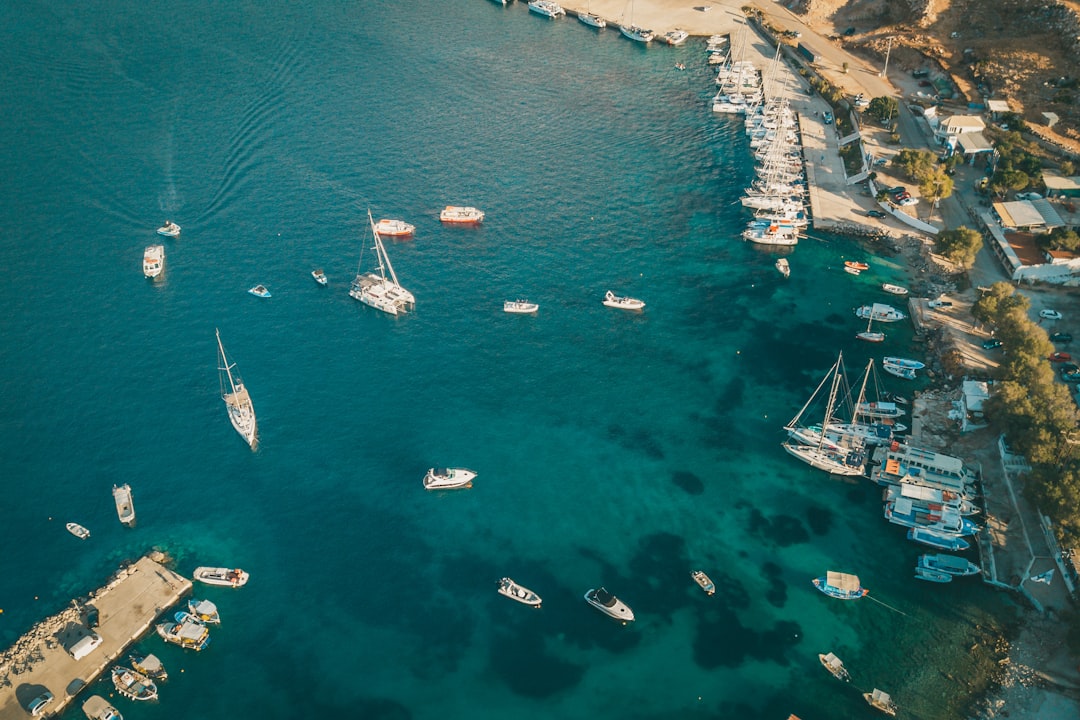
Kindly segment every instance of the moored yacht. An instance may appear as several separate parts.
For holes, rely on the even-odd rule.
[[[651,42],[655,37],[655,33],[651,30],[642,28],[636,25],[631,24],[629,25],[620,25],[619,28],[621,33],[626,37],[632,40],[645,43]]]
[[[440,220],[447,223],[468,224],[476,224],[482,222],[485,216],[484,212],[474,207],[452,206],[446,206],[440,213]]]
[[[528,9],[532,12],[548,17],[555,18],[566,14],[564,9],[557,3],[550,0],[531,0],[528,3]]]
[[[181,227],[170,220],[166,220],[165,225],[157,229],[157,234],[168,237],[178,237],[181,231]]]
[[[520,603],[539,608],[541,606],[542,600],[538,594],[516,583],[507,576],[499,580],[498,592],[503,595]]]
[[[153,279],[159,276],[163,270],[165,257],[164,249],[164,245],[152,245],[146,247],[144,252],[143,267],[144,275],[149,279]]]
[[[130,527],[134,526],[136,519],[131,489],[129,485],[125,484],[120,486],[114,485],[112,491],[119,520],[124,525]]]
[[[627,310],[639,310],[645,308],[645,303],[638,299],[625,296],[617,296],[610,290],[606,292],[603,304],[608,307]]]
[[[669,45],[676,46],[683,44],[688,39],[689,34],[686,30],[676,29],[671,31],[667,32],[662,35],[662,39]]]
[[[475,471],[463,468],[430,468],[423,479],[424,488],[429,490],[450,489],[471,488],[473,479],[478,475]]]
[[[373,249],[376,255],[377,271],[361,273],[358,266],[358,272],[350,287],[349,295],[367,305],[392,315],[410,311],[415,305],[415,297],[400,284],[386,251],[369,209],[368,214],[373,240]]]
[[[249,573],[238,568],[234,569],[228,568],[202,567],[197,567],[193,572],[193,579],[207,584],[232,587],[237,588],[246,584],[249,579]]]
[[[591,589],[583,596],[588,603],[605,614],[626,624],[635,620],[635,616],[630,607],[602,587],[595,589]]]
[[[376,231],[382,236],[395,237],[400,237],[411,236],[415,230],[415,226],[401,220],[391,219],[380,219],[375,226]]]

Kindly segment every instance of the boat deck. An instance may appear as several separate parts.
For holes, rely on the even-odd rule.
[[[49,715],[58,715],[114,661],[123,657],[127,649],[150,628],[155,619],[191,590],[191,582],[147,555],[120,570],[105,585],[79,601],[98,610],[98,627],[87,628],[82,610],[71,606],[35,625],[0,656],[0,720],[24,720],[29,716],[25,709],[26,703],[46,690],[50,690],[56,699],[48,707]],[[66,650],[93,631],[102,638],[102,644],[78,661]]]

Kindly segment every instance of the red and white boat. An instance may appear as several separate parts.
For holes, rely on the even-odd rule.
[[[447,206],[440,214],[440,220],[447,223],[476,224],[482,222],[485,216],[484,212],[473,207]]]
[[[854,261],[845,261],[844,266],[851,269],[860,271],[864,271],[869,269],[869,265],[866,263]]]

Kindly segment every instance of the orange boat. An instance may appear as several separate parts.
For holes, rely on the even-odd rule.
[[[845,261],[845,267],[860,271],[864,271],[869,269],[869,265],[865,263],[861,262],[851,261]]]

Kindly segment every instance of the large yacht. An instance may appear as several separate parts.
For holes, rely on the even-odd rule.
[[[148,279],[153,279],[159,276],[163,270],[165,257],[163,245],[152,245],[146,247],[144,252],[143,267],[144,274]]]
[[[376,256],[377,270],[364,273],[358,272],[350,288],[349,295],[365,304],[392,315],[407,312],[415,306],[415,298],[412,293],[401,286],[381,240],[378,230],[369,210],[368,215],[374,243],[373,249]]]
[[[583,596],[588,603],[605,614],[626,624],[635,620],[634,614],[631,608],[610,593],[605,588],[601,587],[596,589],[591,589]]]
[[[425,488],[429,490],[449,489],[470,488],[477,472],[463,468],[430,468],[424,478],[423,483]]]
[[[531,0],[528,3],[528,9],[532,12],[548,17],[555,18],[561,16],[565,16],[566,12],[559,4],[550,0]]]

